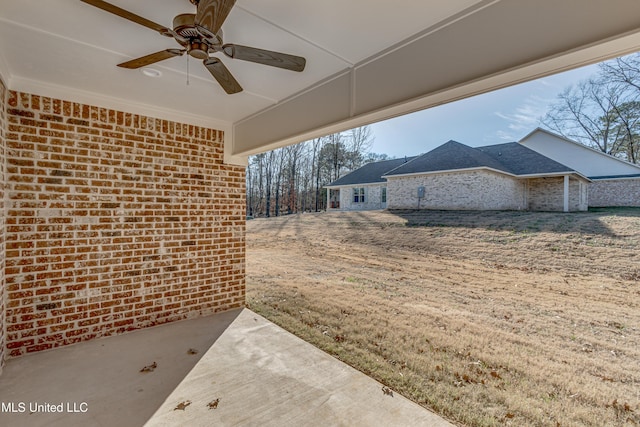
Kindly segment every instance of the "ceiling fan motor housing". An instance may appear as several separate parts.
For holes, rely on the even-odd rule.
[[[194,22],[195,14],[180,14],[175,17],[173,21],[174,32],[183,37],[186,41],[185,46],[189,55],[198,59],[205,59],[209,57],[208,53],[212,45],[210,40],[203,38],[196,28]],[[216,37],[214,45],[218,45],[222,43],[220,31]]]

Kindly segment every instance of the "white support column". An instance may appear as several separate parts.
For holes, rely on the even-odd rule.
[[[327,188],[327,196],[326,211],[328,212],[330,208],[330,193],[331,189],[329,188]]]
[[[564,212],[569,212],[569,175],[565,175],[564,178],[564,195],[563,193],[564,199],[564,206],[563,208]]]

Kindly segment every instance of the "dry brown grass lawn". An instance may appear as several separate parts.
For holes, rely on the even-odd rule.
[[[640,424],[640,209],[613,209],[582,213],[472,212],[378,212],[306,214],[247,222],[247,306],[304,339],[461,426],[611,426]]]

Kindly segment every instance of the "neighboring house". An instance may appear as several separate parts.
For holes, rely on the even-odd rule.
[[[351,210],[356,209],[445,209],[470,210],[584,211],[591,207],[618,206],[640,206],[640,166],[625,161],[593,149],[538,127],[518,142],[473,148],[454,141],[450,141],[418,157],[370,163],[328,185],[329,209]]]
[[[395,159],[369,163],[354,171],[342,177],[326,186],[327,190],[327,204],[328,210],[366,210],[385,209],[387,206],[387,186],[386,179],[383,178],[383,174],[415,158],[411,158]]]
[[[547,157],[555,160],[579,172],[593,181],[589,186],[589,206],[593,207],[612,206],[640,206],[640,166],[625,161],[578,143],[546,130],[537,128],[518,142],[523,145]]]
[[[391,209],[441,209],[474,210],[523,210],[546,211],[583,211],[588,209],[587,188],[589,180],[577,171],[514,142],[475,148],[454,141],[450,141],[384,174],[387,181],[387,206]]]

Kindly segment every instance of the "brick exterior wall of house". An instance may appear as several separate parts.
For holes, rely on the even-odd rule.
[[[404,177],[388,177],[387,191],[388,209],[414,209],[418,208],[417,188],[421,186],[425,186],[425,198],[420,200],[420,209],[484,210],[521,210],[526,208],[524,196],[524,183],[516,179],[500,174],[484,170],[432,174]]]
[[[239,307],[245,303],[245,168],[223,164],[223,133],[219,131],[77,103],[9,91],[6,103],[7,121],[2,143],[6,143],[6,267],[4,271],[6,321],[6,357],[12,357],[94,338]]]
[[[541,178],[529,179],[527,182],[528,196],[528,209],[534,211],[551,211],[562,212],[564,209],[564,177],[549,177],[547,178]],[[587,183],[574,179],[570,179],[569,184],[569,211],[587,211],[589,199]]]
[[[7,112],[6,104],[8,92],[1,78],[0,77],[0,373],[2,372],[6,356],[6,327],[5,323],[6,313],[5,294],[6,294],[5,271],[5,235],[6,231],[5,222],[5,181],[6,159],[6,142]]]
[[[589,186],[589,205],[595,207],[606,207],[617,206],[636,207],[640,206],[640,177],[633,179],[622,179],[600,180],[594,180]]]
[[[340,210],[374,210],[383,208],[381,200],[382,187],[387,185],[374,184],[376,185],[369,185],[363,184],[363,185],[352,187],[340,187]],[[365,188],[365,201],[363,202],[354,203],[353,188]]]

